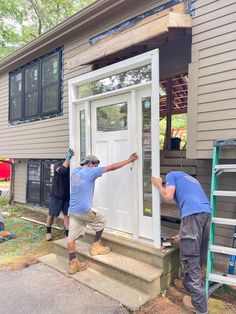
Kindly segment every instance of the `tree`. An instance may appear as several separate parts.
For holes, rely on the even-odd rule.
[[[96,0],[22,0],[0,0],[0,59],[1,59],[20,47],[47,31],[67,18],[81,10],[83,8],[94,2]]]

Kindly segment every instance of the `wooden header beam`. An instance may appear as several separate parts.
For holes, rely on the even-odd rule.
[[[192,19],[190,15],[185,13],[185,6],[183,2],[168,9],[162,11],[146,18],[136,24],[129,29],[127,29],[119,33],[114,35],[110,35],[85,51],[69,59],[67,65],[69,69],[79,66],[91,63],[96,60],[103,58],[116,52],[138,44],[148,40],[164,33],[167,33],[170,28],[192,28]]]

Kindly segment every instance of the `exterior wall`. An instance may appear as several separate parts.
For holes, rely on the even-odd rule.
[[[194,2],[195,10],[195,16],[193,16],[192,41],[192,62],[189,67],[189,96],[188,107],[189,117],[188,121],[189,125],[188,144],[187,158],[211,158],[213,140],[218,139],[235,138],[236,130],[236,106],[235,102],[236,92],[236,63],[235,59],[236,49],[236,0],[222,0],[218,1],[212,0],[207,1],[203,0],[198,0]],[[228,154],[224,156],[231,158],[232,155]]]
[[[26,196],[27,176],[27,160],[25,159],[16,159],[15,162],[15,168],[14,187],[14,201],[17,202],[22,203],[26,203]]]

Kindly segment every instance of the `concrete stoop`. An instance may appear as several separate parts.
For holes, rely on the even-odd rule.
[[[113,298],[131,310],[136,310],[160,293],[164,289],[177,277],[179,273],[178,250],[171,248],[164,251],[160,251],[148,246],[123,238],[104,234],[102,242],[111,247],[112,251],[108,255],[94,256],[90,255],[91,245],[93,233],[88,232],[83,240],[76,240],[76,253],[79,259],[89,263],[89,269],[70,276],[95,290]],[[62,239],[54,241],[56,253],[39,258],[40,261],[67,275],[68,263],[68,256],[66,248],[66,239]]]

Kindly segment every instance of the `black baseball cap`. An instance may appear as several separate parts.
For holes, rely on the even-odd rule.
[[[101,163],[100,162],[98,158],[94,155],[87,155],[80,163],[80,165],[82,165],[86,164],[90,162],[97,164]]]

